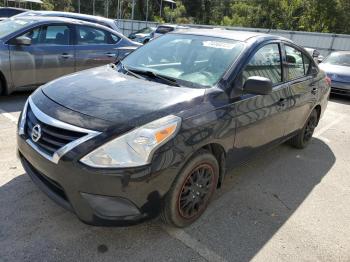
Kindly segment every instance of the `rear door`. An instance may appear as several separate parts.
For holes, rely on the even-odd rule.
[[[292,109],[290,113],[289,119],[286,123],[286,133],[288,134],[300,129],[304,126],[305,122],[308,117],[318,98],[318,84],[319,80],[317,76],[317,68],[313,61],[308,54],[296,46],[289,44],[285,44],[286,66],[286,75],[290,88],[293,99],[292,100]]]
[[[256,53],[252,56],[240,75],[239,80],[241,89],[244,85],[244,83],[249,77],[256,76],[264,77],[271,80],[273,84],[273,89],[271,94],[267,95],[259,95],[243,94],[236,103],[236,116],[237,122],[236,137],[234,143],[234,161],[240,162],[260,151],[268,146],[278,142],[283,138],[285,131],[285,126],[288,119],[289,110],[291,105],[291,98],[288,84],[284,82],[284,72],[282,64],[282,52],[279,42],[267,44],[259,48]]]
[[[75,47],[76,65],[76,70],[78,71],[107,64],[115,62],[117,58],[118,54],[118,43],[122,40],[119,36],[111,33],[111,32],[96,27],[81,25],[76,25],[76,43]]]
[[[32,39],[32,44],[28,46],[9,45],[10,54],[12,77],[14,84],[17,88],[22,87],[26,88],[40,85],[64,75],[74,72],[75,67],[74,52],[74,48],[71,42],[71,29],[69,25],[65,24],[54,24],[50,25],[44,25],[28,31],[23,35]]]

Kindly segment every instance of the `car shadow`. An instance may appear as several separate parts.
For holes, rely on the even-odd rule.
[[[325,176],[337,160],[330,147],[321,140],[314,138],[308,147],[303,150],[292,149],[288,144],[284,144],[262,154],[253,160],[229,172],[225,179],[223,186],[213,203],[212,207],[199,222],[189,229],[188,233],[198,239],[208,247],[223,256],[229,254],[225,258],[231,261],[250,261],[293,214]],[[206,239],[206,235],[211,237]]]
[[[330,101],[346,105],[350,105],[350,96],[344,96],[336,94],[331,94],[330,97]]]
[[[200,220],[185,230],[190,236],[229,261],[248,261],[254,257],[292,215],[320,182],[334,164],[336,159],[331,149],[322,140],[314,139],[306,150],[291,149],[288,145],[282,145],[229,172],[209,208]],[[25,173],[13,179],[0,187],[0,213],[2,218],[0,224],[0,244],[2,248],[0,254],[7,250],[4,258],[10,260],[34,260],[40,257],[40,260],[77,260],[95,260],[99,259],[112,260],[118,257],[118,261],[186,261],[198,255],[176,240],[169,237],[162,228],[162,223],[158,219],[135,226],[118,228],[88,226],[80,222],[73,214],[60,208],[37,189]]]

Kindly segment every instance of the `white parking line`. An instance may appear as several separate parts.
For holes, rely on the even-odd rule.
[[[15,124],[17,124],[18,119],[11,114],[0,108],[0,115],[3,116],[8,119]]]
[[[213,251],[209,249],[205,246],[195,239],[193,238],[183,230],[170,227],[164,225],[163,228],[170,236],[178,240],[188,247],[190,248],[206,260],[212,262],[227,262],[227,260],[226,260],[217,254]]]
[[[341,115],[339,116],[338,117],[338,118],[326,125],[320,129],[316,132],[315,131],[314,137],[320,137],[320,136],[331,128],[338,123],[342,121],[345,117],[345,115]]]

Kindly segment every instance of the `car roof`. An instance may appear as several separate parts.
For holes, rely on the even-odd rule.
[[[45,22],[54,23],[58,23],[62,22],[70,24],[87,25],[100,28],[109,31],[116,33],[120,36],[122,34],[106,26],[100,24],[72,18],[51,16],[21,16],[19,17],[13,17],[8,19],[12,19],[31,20],[37,23]]]
[[[76,23],[86,23],[91,24],[91,23],[81,20],[71,18],[50,16],[22,16],[18,17],[13,17],[9,19],[27,20],[31,20],[35,22],[59,22]]]
[[[51,11],[29,11],[28,13],[30,17],[30,14],[35,14],[39,16],[41,15],[44,16],[53,16],[57,15],[60,17],[65,16],[74,18],[85,19],[89,19],[89,20],[110,22],[114,21],[114,20],[103,17],[77,13],[69,12]]]
[[[290,42],[290,40],[279,36],[262,33],[255,32],[243,31],[230,30],[218,28],[211,29],[195,28],[191,28],[187,29],[180,29],[170,33],[174,34],[178,33],[185,34],[200,35],[202,36],[217,37],[240,41],[247,41],[252,38],[263,37],[267,39],[276,39],[285,40],[289,42]]]

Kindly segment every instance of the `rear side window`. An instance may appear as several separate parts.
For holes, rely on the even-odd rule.
[[[118,36],[114,34],[111,34],[111,38],[114,45],[115,44],[120,41],[121,38]]]
[[[77,26],[77,41],[78,45],[97,45],[102,44],[100,45],[107,44],[112,44],[115,42],[112,38],[110,33],[101,29],[87,26]]]
[[[259,76],[267,78],[271,80],[273,84],[277,84],[282,82],[282,68],[280,50],[278,44],[268,44],[258,50],[255,54],[251,59],[246,67],[243,71],[242,75],[243,79],[243,85],[246,80],[250,77],[255,76]]]
[[[160,34],[164,34],[168,33],[175,30],[174,29],[173,27],[159,26],[156,31],[156,33]]]
[[[288,72],[288,80],[291,80],[296,79],[302,77],[306,75],[303,60],[303,56],[302,52],[292,47],[288,46],[286,46],[286,57]],[[309,62],[309,66],[310,64],[310,60]]]

